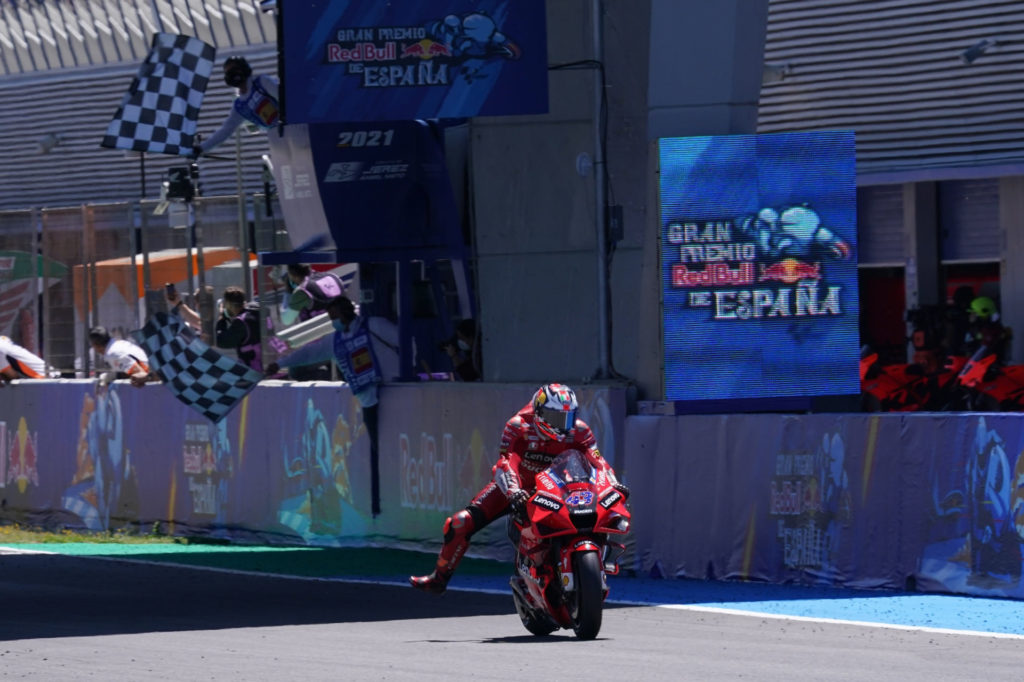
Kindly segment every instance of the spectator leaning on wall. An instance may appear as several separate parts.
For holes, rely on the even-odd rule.
[[[0,336],[0,386],[16,379],[40,379],[47,378],[48,374],[44,361],[33,353],[14,343],[8,336]]]
[[[89,330],[89,341],[96,354],[101,356],[113,372],[101,376],[100,381],[104,385],[108,383],[114,378],[128,378],[133,386],[141,387],[146,383],[155,379],[155,375],[151,373],[147,354],[139,347],[130,341],[123,339],[114,339],[104,327],[100,326]]]

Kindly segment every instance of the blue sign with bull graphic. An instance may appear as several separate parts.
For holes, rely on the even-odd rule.
[[[283,117],[285,123],[353,122],[546,113],[548,108],[545,9],[543,0],[407,0],[388,4],[377,0],[310,0],[302,3],[281,3],[281,50],[283,57]]]

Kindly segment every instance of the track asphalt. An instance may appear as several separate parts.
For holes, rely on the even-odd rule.
[[[754,583],[610,576],[608,601],[612,603],[749,614],[761,617],[882,625],[897,628],[1019,638],[1024,639],[1024,606],[1021,601],[882,590],[861,590]],[[8,544],[0,547],[0,552],[45,552],[110,560],[178,564],[224,571],[278,575],[287,577],[405,585],[409,574],[429,572],[434,556],[418,552],[379,548],[327,548],[198,544],[47,544]],[[504,562],[465,558],[449,589],[511,594],[507,583],[512,566]]]

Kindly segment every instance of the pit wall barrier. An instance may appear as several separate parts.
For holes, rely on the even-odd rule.
[[[464,506],[489,480],[504,422],[529,401],[537,387],[439,382],[383,385],[379,394],[381,515],[371,516],[369,442],[358,402],[344,383],[263,381],[217,425],[178,401],[159,383],[136,388],[121,380],[102,388],[92,380],[18,381],[0,390],[0,518],[14,522],[100,531],[132,527],[148,533],[157,525],[161,533],[205,535],[227,539],[324,546],[376,545],[437,551],[445,518]],[[602,453],[614,464],[622,448],[621,437],[625,413],[625,389],[579,386],[580,416],[593,427]],[[475,556],[510,560],[512,552],[503,522],[493,524],[473,538]]]
[[[638,568],[656,575],[891,588],[1021,598],[1021,547],[1024,531],[1024,416],[1017,414],[930,414],[630,416],[625,425]]]
[[[175,399],[157,383],[138,389],[119,381],[104,389],[87,380],[20,381],[0,390],[0,517],[7,521],[98,530],[160,527],[161,532],[312,546],[382,546],[437,551],[443,521],[489,480],[504,421],[527,402],[536,386],[434,382],[386,385],[381,389],[380,428],[381,515],[370,515],[369,443],[357,401],[343,383],[264,382],[216,426]],[[577,386],[582,417],[593,427],[601,450],[632,489],[633,528],[625,567],[644,575],[876,587],[1024,598],[1020,582],[1024,508],[1024,416],[1007,414],[626,416],[624,388]],[[499,559],[511,558],[504,523],[498,521],[474,537],[471,555]]]

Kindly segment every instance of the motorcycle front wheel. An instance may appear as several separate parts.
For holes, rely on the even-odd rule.
[[[576,588],[572,596],[570,612],[574,632],[579,639],[588,640],[596,638],[602,623],[603,593],[602,570],[599,557],[597,552],[590,551],[576,553],[573,558]]]

